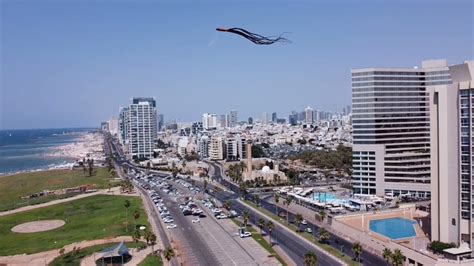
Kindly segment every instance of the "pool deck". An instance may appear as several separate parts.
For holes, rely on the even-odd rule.
[[[422,217],[426,216],[426,213],[419,211],[414,208],[407,208],[403,209],[393,209],[389,211],[379,211],[361,214],[338,217],[337,220],[353,228],[363,232],[378,240],[385,242],[391,241],[386,237],[380,234],[374,232],[369,229],[369,222],[372,220],[376,220],[392,218],[404,218],[415,222],[414,227],[416,234],[416,241],[419,242],[429,241],[418,223],[414,218]],[[401,244],[414,246],[415,238],[406,238],[397,240],[395,239],[392,240]]]

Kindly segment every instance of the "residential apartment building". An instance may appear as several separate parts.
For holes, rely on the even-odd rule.
[[[129,121],[128,117],[129,108],[127,107],[122,107],[124,108],[120,108],[118,124],[119,129],[119,142],[125,147],[128,142],[129,126]]]
[[[210,138],[206,135],[202,136],[201,136],[198,141],[198,154],[199,154],[201,158],[209,158],[210,142]]]
[[[225,153],[225,144],[224,140],[225,139],[220,136],[212,136],[210,140],[209,155],[209,159],[212,160],[221,160],[225,159],[226,154]]]
[[[157,127],[156,106],[156,102],[154,98],[133,98],[132,101],[128,108],[128,144],[127,142],[129,156],[134,159],[149,158],[153,156],[153,151],[155,147],[155,141],[157,137]]]
[[[245,158],[245,138],[241,137],[241,135],[237,134],[231,134],[226,137],[225,145],[226,147],[226,160],[229,161],[236,161],[241,160]]]

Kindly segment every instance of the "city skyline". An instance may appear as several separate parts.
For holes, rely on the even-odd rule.
[[[132,4],[128,3],[42,3],[2,1],[2,65],[0,129],[84,127],[97,126],[100,121],[116,115],[119,106],[125,106],[128,98],[141,95],[156,97],[158,113],[165,114],[166,120],[196,121],[203,112],[225,113],[233,109],[238,110],[240,119],[257,116],[263,112],[285,114],[308,105],[325,110],[339,111],[351,101],[350,69],[372,66],[394,65],[410,67],[417,66],[421,60],[444,58],[455,65],[472,56],[472,38],[465,39],[465,32],[472,32],[472,2],[459,0],[455,6],[445,2],[434,2],[428,6],[421,2],[411,3],[409,10],[403,3],[379,3],[367,2],[356,5],[352,2],[276,4],[235,3],[231,6],[190,3],[186,6],[160,2]],[[222,36],[215,33],[215,26],[242,26],[267,34],[284,33],[294,43],[261,48],[226,35]],[[439,31],[450,34],[441,45],[433,45],[439,37]],[[262,12],[266,15],[265,21],[260,20]],[[393,18],[389,21],[384,19],[388,14]],[[373,24],[377,19],[385,23]],[[438,31],[426,31],[434,27]]]

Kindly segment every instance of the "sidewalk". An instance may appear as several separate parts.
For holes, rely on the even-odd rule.
[[[239,202],[250,208],[254,211],[265,217],[269,220],[270,220],[274,223],[281,225],[287,232],[289,232],[303,241],[307,242],[309,244],[315,248],[319,251],[330,257],[338,262],[342,265],[346,265],[346,263],[328,252],[300,235],[292,230],[288,229],[285,224],[281,223],[281,221],[277,220],[272,217],[269,216],[258,209],[251,206],[246,203],[240,199],[238,199]]]

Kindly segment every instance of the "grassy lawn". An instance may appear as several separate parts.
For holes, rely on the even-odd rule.
[[[23,206],[37,204],[60,198],[68,197],[73,195],[49,196],[33,199],[21,199],[21,197],[48,190],[52,190],[75,187],[82,185],[90,185],[96,188],[107,188],[109,183],[118,184],[118,182],[111,178],[107,168],[96,168],[95,174],[90,177],[84,175],[82,170],[55,170],[17,174],[13,175],[0,177],[0,211],[3,211],[18,208]]]
[[[142,262],[137,265],[141,266],[162,266],[163,264],[161,257],[156,255],[151,254],[147,256]]]
[[[149,227],[146,215],[140,197],[135,197],[104,195],[98,195],[61,204],[50,206],[6,216],[0,217],[0,255],[28,254],[60,248],[68,244],[88,240],[99,239],[124,235],[131,235],[133,224],[133,212],[138,209],[141,215],[137,223]],[[47,219],[60,219],[66,222],[65,226],[49,231],[23,234],[11,232],[11,228],[16,225],[26,222]],[[125,210],[124,203],[126,199],[130,200],[131,205],[128,210],[129,231],[125,232]]]
[[[328,252],[348,264],[348,265],[355,266],[359,265],[358,263],[352,260],[352,258],[346,256],[341,253],[340,251],[329,245],[318,241],[317,240],[315,241],[311,234],[310,234],[303,232],[300,235]],[[293,224],[287,224],[286,220],[282,221],[282,218],[279,217],[275,215],[267,210],[262,208],[258,208],[254,203],[249,201],[245,201],[245,203],[253,208],[258,210],[271,217],[280,224],[290,229],[291,230],[296,231],[297,227]]]
[[[258,243],[274,257],[284,266],[288,265],[287,264],[278,254],[262,235],[262,234],[250,225],[248,225],[246,229],[248,231],[252,233],[252,238]],[[242,226],[242,222],[236,219],[231,219],[236,225],[240,227]]]
[[[72,251],[64,254],[56,258],[50,263],[49,262],[49,266],[60,266],[64,265],[73,266],[79,266],[82,259],[96,252],[99,252],[106,248],[112,247],[118,244],[118,242],[114,242],[110,243],[92,246],[81,249],[77,252]],[[136,242],[125,242],[127,248],[146,247],[146,244],[143,242],[134,243]]]

